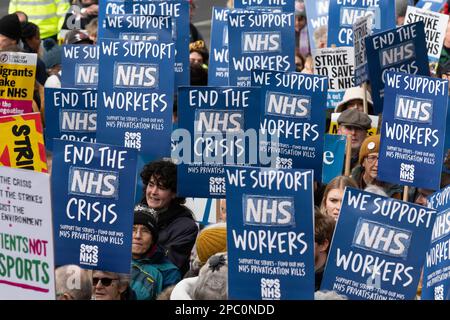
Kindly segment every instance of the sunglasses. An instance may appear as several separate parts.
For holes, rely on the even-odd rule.
[[[114,280],[119,280],[116,278],[117,279],[105,278],[100,278],[94,277],[93,280],[93,286],[97,286],[98,282],[101,281],[101,284],[106,287],[110,286]]]

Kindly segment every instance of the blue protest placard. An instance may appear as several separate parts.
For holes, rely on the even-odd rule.
[[[445,0],[419,0],[416,5],[416,7],[421,8],[426,10],[430,10],[435,12],[439,12],[443,7],[447,1]]]
[[[347,187],[345,190],[339,217],[334,234],[325,269],[321,286],[321,290],[333,290],[354,300],[412,300],[415,296],[421,273],[421,269],[425,261],[425,254],[430,240],[436,212],[432,209],[359,190]]]
[[[104,20],[106,15],[122,14],[162,16],[170,16],[172,19],[172,39],[175,44],[175,67],[172,66],[169,70],[175,69],[175,88],[182,85],[189,85],[190,81],[189,56],[189,31],[190,33],[189,21],[190,17],[189,12],[189,2],[184,0],[178,0],[162,1],[158,0],[146,1],[100,0],[105,5],[100,7],[107,8],[99,11],[99,24]]]
[[[404,185],[436,190],[440,188],[440,182],[443,157],[443,150],[446,130],[445,126],[447,109],[448,89],[448,81],[436,78],[408,75],[403,73],[389,72],[386,75],[385,100],[381,130],[381,138],[379,154],[378,175],[379,180]]]
[[[426,254],[426,261],[424,269],[422,295],[421,296],[422,300],[450,300],[450,284],[449,280],[450,276],[450,206],[447,206],[447,208],[437,214],[433,230],[430,248],[429,249]]]
[[[262,133],[279,138],[275,145],[268,141],[261,141],[259,147],[265,150],[271,150],[276,156],[276,168],[298,168],[314,170],[314,180],[321,181],[323,152],[323,133],[325,129],[325,120],[324,116],[328,83],[327,77],[293,72],[282,72],[255,70],[252,73],[252,86],[261,86],[261,110],[260,129]]]
[[[61,83],[61,87],[67,88],[96,89],[98,81],[98,70],[99,48],[95,45],[63,45],[62,65]]]
[[[376,115],[383,111],[383,102],[385,82],[385,73],[388,71],[394,71],[407,73],[413,75],[429,75],[429,70],[424,28],[424,22],[420,21],[415,23],[407,25],[381,33],[371,35],[365,38],[370,85],[371,83],[374,111]]]
[[[99,41],[101,63],[99,67],[99,73],[102,80],[98,85],[97,136],[97,142],[113,144],[138,149],[142,155],[149,156],[156,158],[170,155],[170,137],[172,129],[172,120],[174,81],[173,65],[174,61],[174,43],[103,39]]]
[[[211,37],[210,50],[210,54],[208,70],[208,86],[227,86],[229,79],[229,72],[228,65],[229,61],[228,40],[228,15],[230,10],[225,8],[213,7],[212,11],[211,30],[211,34],[216,36]]]
[[[55,139],[53,144],[54,148],[53,159],[53,172],[58,174],[52,174],[52,188],[54,196],[52,200],[55,248],[55,265],[76,264],[83,268],[102,270],[121,273],[130,273],[132,224],[133,224],[134,188],[136,181],[136,164],[137,152],[132,149],[107,145],[67,141]]]
[[[395,1],[389,0],[330,0],[329,11],[334,14],[329,15],[328,28],[328,48],[335,44],[337,47],[344,46],[353,46],[353,35],[352,26],[355,24],[356,20],[366,15],[370,15],[372,18],[373,32],[379,32],[390,29],[395,28]]]
[[[324,139],[324,145],[322,175],[322,183],[327,184],[334,178],[337,176],[342,175],[342,170],[344,167],[344,161],[346,142],[346,135],[329,134],[325,134]]]
[[[329,4],[329,0],[304,0],[307,16],[307,26],[308,30],[309,42],[311,50],[319,48],[321,40],[325,46],[327,45],[328,23]]]
[[[431,195],[427,198],[428,204],[429,207],[438,210],[436,211],[441,211],[445,210],[450,207],[450,185],[441,190],[437,191]]]
[[[313,299],[314,287],[314,239],[313,216],[313,172],[309,170],[279,169],[241,167],[226,167],[227,211],[233,214],[227,214],[228,287],[228,299],[269,300],[282,300]]]
[[[353,47],[338,47],[334,48],[326,48],[313,50],[313,59],[315,74],[328,77],[328,91],[326,104],[327,108],[335,109],[337,105],[343,98],[346,89],[354,87],[355,56]]]
[[[257,132],[259,121],[260,90],[256,88],[247,88],[229,87],[225,88],[213,87],[180,87],[178,99],[179,111],[179,118],[178,129],[171,135],[175,146],[171,156],[178,162],[177,176],[177,194],[184,197],[211,198],[224,198],[225,192],[224,165],[231,165],[242,164],[253,165],[258,163],[257,146]]]
[[[81,89],[45,88],[45,117],[46,121],[45,134],[45,143],[46,147],[49,151],[53,151],[53,139],[60,139],[74,141],[79,141],[95,143],[96,141],[97,105],[97,90]]]
[[[262,69],[280,71],[295,71],[294,56],[295,43],[294,38],[294,13],[272,13],[264,12],[262,13],[229,13],[228,18],[229,46],[229,84],[233,86],[250,86],[252,69]]]
[[[261,10],[259,9],[271,10],[271,12],[293,12],[295,8],[295,0],[234,0],[233,4],[235,8],[239,9],[254,10]]]
[[[170,16],[150,16],[126,14],[127,15],[106,15],[102,25],[98,28],[98,38],[105,38],[129,40],[139,41],[170,42],[172,39],[172,20]]]
[[[355,86],[358,86],[368,80],[368,76],[367,55],[365,45],[365,38],[372,33],[372,20],[370,16],[364,16],[357,20],[353,26],[354,53],[355,57]]]

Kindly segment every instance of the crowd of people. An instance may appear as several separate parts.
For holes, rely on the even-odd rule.
[[[132,260],[129,274],[121,274],[99,270],[86,270],[74,265],[58,266],[55,272],[57,298],[65,300],[130,300],[227,299],[228,260],[227,255],[226,199],[220,201],[221,212],[216,224],[204,226],[197,223],[193,212],[185,204],[185,199],[177,196],[177,167],[171,160],[157,160],[146,165],[140,174],[144,186],[141,202],[135,205],[132,241]],[[61,60],[62,50],[57,36],[65,29],[63,44],[76,44],[93,45],[97,43],[98,14],[98,0],[74,0],[70,3],[65,0],[44,1],[42,6],[33,5],[24,0],[10,0],[10,13],[0,19],[0,51],[16,51],[36,53],[38,57],[33,110],[43,113],[45,106],[44,87],[61,87]],[[368,131],[373,126],[369,115],[374,115],[372,98],[369,91],[365,92],[361,87],[347,89],[342,100],[333,111],[339,113],[337,134],[351,136],[350,175],[337,176],[326,185],[315,183],[314,195],[315,211],[314,237],[315,289],[319,290],[345,188],[351,187],[398,199],[403,197],[403,187],[381,181],[377,178],[380,141],[380,134],[369,135]],[[191,85],[208,85],[209,50],[202,36],[194,24],[190,22],[190,63]],[[295,18],[296,51],[295,56],[296,71],[313,74],[311,52],[307,30],[307,14],[303,1],[296,1]],[[449,24],[436,77],[450,78],[450,28]],[[425,206],[426,197],[437,190],[410,188],[407,200]],[[441,189],[450,184],[450,152],[447,153],[441,179]],[[326,47],[327,27],[320,27],[314,35],[317,48]],[[407,1],[397,1],[397,23],[401,24],[406,11]],[[326,293],[317,292],[316,299],[327,299]],[[191,0],[191,19],[197,4]],[[368,105],[367,112],[363,109],[365,99]],[[447,14],[449,9],[447,4],[442,11]],[[232,1],[228,1],[228,6],[233,7]],[[336,295],[335,299],[346,298]],[[76,276],[77,282],[71,281]]]

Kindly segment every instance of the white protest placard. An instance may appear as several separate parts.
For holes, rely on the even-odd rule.
[[[41,300],[55,299],[54,274],[54,260],[53,237],[49,175],[29,170],[17,169],[6,167],[0,167],[0,299]]]
[[[425,35],[427,48],[427,52],[430,63],[434,62],[437,66],[441,53],[444,40],[449,19],[448,15],[435,12],[411,6],[408,6],[405,18],[405,24],[410,24],[419,21],[423,21],[425,25]]]
[[[367,61],[367,56],[365,46],[365,39],[368,35],[372,33],[372,18],[369,14],[369,16],[364,16],[358,19],[353,26],[354,53],[355,57],[355,85],[359,85],[368,80]]]

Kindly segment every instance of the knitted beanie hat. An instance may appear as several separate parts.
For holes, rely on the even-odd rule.
[[[18,17],[16,14],[10,14],[3,16],[0,20],[0,34],[1,34],[9,38],[14,40],[19,41],[21,37],[22,28]]]
[[[373,135],[366,138],[363,142],[360,149],[359,156],[359,162],[361,165],[363,161],[366,156],[371,153],[377,153],[379,152],[380,144],[380,136],[379,134],[377,135]]]
[[[215,225],[212,225],[202,230],[199,235],[196,242],[196,248],[199,260],[203,264],[213,255],[220,252],[225,252],[227,247],[226,228],[226,224],[223,223]]]

